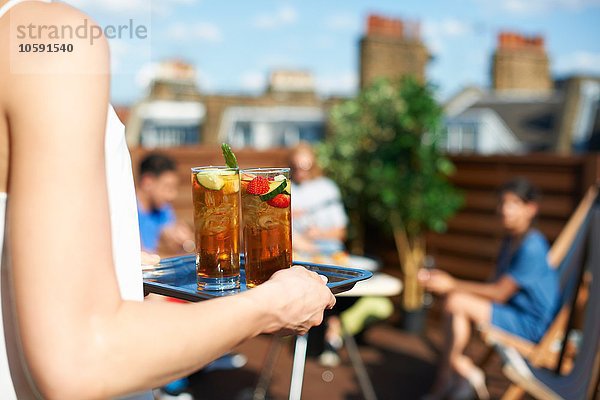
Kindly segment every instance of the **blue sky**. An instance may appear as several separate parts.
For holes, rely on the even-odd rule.
[[[264,90],[269,71],[280,68],[311,70],[316,80],[317,89],[322,95],[355,93],[358,82],[358,41],[364,31],[367,16],[372,13],[420,22],[423,41],[434,57],[427,70],[428,79],[438,86],[438,98],[443,100],[466,85],[489,86],[490,60],[499,30],[510,30],[528,34],[542,34],[545,38],[553,75],[559,77],[574,73],[600,74],[600,0],[430,0],[412,1],[388,0],[366,1],[348,0],[344,1],[226,0],[66,0],[92,15],[102,25],[126,23],[130,18],[136,24],[149,26],[151,36],[145,39],[111,41],[113,68],[112,101],[116,104],[129,104],[142,97],[156,63],[169,58],[182,59],[196,66],[200,90],[209,93],[259,93]]]

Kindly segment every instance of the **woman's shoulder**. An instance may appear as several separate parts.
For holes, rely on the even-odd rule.
[[[40,74],[59,73],[65,74],[74,73],[108,73],[108,44],[99,25],[89,16],[80,10],[62,2],[26,1],[15,6],[8,11],[8,15],[0,21],[0,40],[5,42],[2,46],[5,52],[9,52],[10,70],[17,71],[21,74],[34,73]],[[96,68],[89,69],[90,65],[95,65]],[[44,51],[40,50],[44,45]]]
[[[542,232],[537,229],[531,229],[526,235],[523,241],[522,245],[526,250],[533,251],[539,251],[545,253],[548,251],[549,247],[548,241]]]
[[[3,24],[10,19],[9,27],[4,26],[0,39],[0,81],[5,84],[0,90],[0,98],[14,114],[26,114],[37,108],[49,111],[48,106],[52,104],[70,104],[75,106],[91,93],[98,93],[88,101],[107,102],[104,98],[108,91],[110,71],[110,58],[107,40],[102,34],[102,30],[91,18],[81,11],[66,4],[29,1],[20,4],[9,11],[10,15],[2,19]],[[93,41],[91,35],[95,32],[100,33]]]

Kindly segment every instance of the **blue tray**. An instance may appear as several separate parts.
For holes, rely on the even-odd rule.
[[[145,294],[154,293],[193,302],[234,294],[247,290],[245,282],[245,274],[242,257],[241,280],[241,285],[239,289],[220,291],[197,291],[195,260],[195,254],[163,259],[157,267],[143,271]],[[372,272],[363,270],[330,265],[326,265],[303,262],[293,262],[294,265],[302,266],[328,278],[328,286],[334,294],[338,294],[350,290],[357,282],[368,279],[372,276]]]

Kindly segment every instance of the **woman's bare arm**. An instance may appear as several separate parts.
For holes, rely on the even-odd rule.
[[[438,269],[432,270],[423,270],[419,271],[419,282],[428,290],[437,294],[446,294],[452,292],[460,292],[472,294],[497,303],[505,303],[517,292],[519,288],[516,282],[508,275],[504,275],[494,282],[488,283],[457,279],[444,271]]]
[[[121,301],[113,265],[104,159],[104,134],[109,91],[109,57],[106,41],[100,40],[91,45],[85,40],[74,40],[75,51],[69,55],[39,54],[30,60],[19,60],[25,67],[30,62],[43,66],[43,73],[11,74],[6,103],[10,124],[11,154],[9,184],[10,202],[8,217],[8,234],[12,257],[14,298],[25,356],[36,383],[45,398],[104,398],[157,386],[197,369],[242,341],[259,333],[284,329],[302,333],[322,319],[322,309],[336,301],[317,275],[297,268],[277,274],[271,281],[242,295],[189,305]],[[33,4],[18,8],[31,11],[24,22],[77,24],[83,22],[84,15],[62,4],[45,5]]]
[[[496,303],[505,304],[519,289],[517,284],[509,275],[503,275],[497,280],[490,283],[486,283],[464,280],[460,280],[456,279],[455,291],[473,294],[489,300]]]

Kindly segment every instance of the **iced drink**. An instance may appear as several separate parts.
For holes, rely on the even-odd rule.
[[[192,189],[194,212],[197,282],[199,290],[223,290],[239,288],[240,283],[239,252],[239,221],[240,187],[239,172],[237,168],[217,167],[198,167],[192,169]]]
[[[289,177],[289,168],[259,168],[242,170],[241,190],[243,231],[243,239],[245,255],[245,270],[247,287],[251,288],[266,281],[277,271],[291,266],[292,260],[291,215],[290,203],[291,199],[291,187]]]

